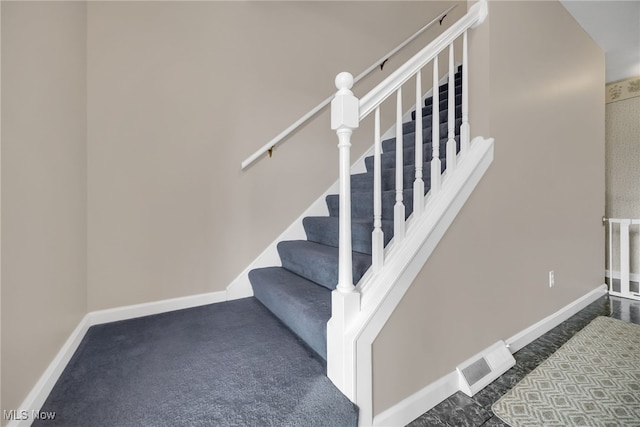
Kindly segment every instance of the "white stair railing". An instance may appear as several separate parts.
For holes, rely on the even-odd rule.
[[[351,236],[350,139],[353,131],[365,117],[374,112],[374,178],[372,250],[372,275],[379,275],[384,271],[389,251],[401,251],[403,242],[412,232],[411,225],[418,216],[427,215],[429,210],[446,188],[458,166],[462,167],[470,150],[470,130],[468,118],[468,75],[467,32],[483,22],[488,13],[486,0],[481,0],[469,9],[468,13],[359,100],[350,91],[354,78],[348,73],[340,73],[336,78],[337,92],[332,102],[332,128],[338,134],[340,155],[339,258],[339,283],[332,296],[332,316],[328,325],[328,376],[354,402],[357,394],[355,343],[358,337],[356,322],[364,322],[361,312],[367,292],[376,293],[375,286],[354,286],[351,261]],[[394,237],[387,250],[383,248],[382,207],[380,119],[383,101],[394,99],[396,122]],[[422,109],[423,105],[422,72],[431,62],[433,68],[432,109],[432,159],[430,165],[430,192],[424,195]],[[449,55],[448,68],[448,121],[445,160],[447,168],[445,176],[441,172],[440,148],[439,71],[438,55],[447,50]],[[416,82],[409,92],[415,92],[416,125],[415,130],[415,158],[403,159],[403,109],[402,100],[403,88],[410,80]],[[462,98],[460,140],[460,153],[456,154],[455,127],[455,88],[454,43],[462,36]],[[415,179],[413,187],[413,220],[405,221],[405,201],[403,197],[403,172],[405,166],[415,166]],[[357,399],[359,406],[363,399]]]
[[[640,272],[632,274],[631,269],[631,236],[636,236],[635,248],[640,247],[640,226],[640,219],[633,219],[603,218],[603,222],[608,222],[608,270],[606,274],[609,278],[609,294],[631,299],[640,300],[640,289],[636,292],[631,289],[631,282],[640,282]],[[619,245],[618,257],[614,257],[615,251],[614,236],[618,235]],[[619,279],[619,290],[614,290],[614,280]],[[637,266],[640,267],[640,255],[637,260]],[[616,263],[618,267],[618,272],[614,271]],[[635,228],[636,233],[631,232]]]
[[[293,132],[316,115],[328,105],[334,99],[334,94],[332,94],[301,117],[295,122],[265,144],[241,163],[241,168],[245,169],[265,154],[268,153],[270,157],[274,148],[288,137]],[[356,83],[368,75],[374,70],[379,67],[382,69],[384,65],[388,60],[432,26],[436,23],[442,24],[443,19],[458,6],[454,4],[421,28],[408,38],[366,69],[353,79],[352,85]]]

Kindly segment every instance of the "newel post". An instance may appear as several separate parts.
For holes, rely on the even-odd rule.
[[[353,292],[354,288],[352,270],[351,212],[350,155],[352,129],[359,127],[359,101],[350,90],[353,85],[353,76],[349,73],[343,72],[337,75],[335,82],[338,91],[331,103],[331,127],[338,135],[340,192],[339,197],[339,270],[337,290],[343,293]]]
[[[350,90],[353,85],[353,75],[344,72],[337,75],[335,83],[338,90],[331,104],[331,127],[338,135],[340,188],[339,201],[339,266],[337,287],[332,293],[332,316],[327,325],[327,375],[338,388],[350,399],[355,399],[355,352],[347,332],[350,320],[360,311],[360,293],[356,291],[353,281],[352,264],[351,206],[350,159],[351,135],[359,125],[359,101]]]

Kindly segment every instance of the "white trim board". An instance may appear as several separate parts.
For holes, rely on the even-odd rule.
[[[607,294],[607,284],[602,284],[587,294],[571,303],[554,313],[526,329],[513,336],[506,341],[512,353],[514,353],[541,336],[550,330],[563,322],[602,296]]]
[[[19,408],[15,408],[20,416],[22,411],[27,411],[26,420],[11,420],[6,427],[15,427],[30,426],[33,421],[30,417],[35,411],[39,411],[44,403],[90,327],[96,325],[157,314],[231,300],[226,291],[215,292],[176,298],[91,312],[85,315],[60,349],[52,361],[24,400]]]
[[[88,313],[89,321],[91,326],[101,324],[152,315],[200,306],[237,299],[229,297],[226,291],[215,292],[175,298],[114,308],[95,311]]]
[[[390,408],[375,416],[373,420],[373,426],[398,426],[407,425],[418,417],[431,409],[459,390],[459,381],[457,372],[453,371],[439,379]]]
[[[455,370],[444,376],[390,408],[375,416],[373,420],[373,426],[393,426],[406,425],[434,407],[441,402],[456,392],[460,391],[459,378]],[[542,335],[560,324],[602,296],[606,294],[606,285],[600,285],[595,289],[567,305],[556,312],[510,338],[506,341],[512,353],[527,345]]]
[[[30,426],[34,420],[31,417],[33,411],[39,411],[62,373],[81,342],[90,326],[89,321],[89,315],[85,315],[78,325],[71,334],[27,396],[19,408],[15,408],[19,415],[24,413],[20,411],[27,411],[26,420],[13,420],[8,423],[6,427]]]

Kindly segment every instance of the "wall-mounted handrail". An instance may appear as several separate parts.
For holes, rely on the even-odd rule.
[[[375,108],[399,89],[408,80],[427,64],[434,60],[441,51],[448,47],[452,40],[456,39],[461,35],[469,28],[473,28],[478,24],[483,22],[488,12],[486,2],[478,2],[472,7],[468,13],[400,67],[367,94],[360,99],[360,118],[362,119],[372,112]]]
[[[244,169],[266,153],[272,153],[273,148],[280,143],[295,130],[314,116],[328,105],[334,99],[335,93],[331,95],[296,121],[290,126],[284,130],[255,152],[241,163],[241,168]],[[435,18],[377,61],[353,79],[353,85],[365,77],[378,67],[382,68],[388,59],[393,56],[438,21],[441,25],[447,14],[457,7],[457,3],[441,13]]]

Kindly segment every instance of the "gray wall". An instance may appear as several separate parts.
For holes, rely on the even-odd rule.
[[[600,222],[604,211],[604,54],[558,2],[526,2],[491,2],[489,20],[470,35],[471,117],[472,135],[495,136],[495,160],[478,186],[374,343],[373,353],[374,413],[379,413],[455,369],[456,365],[501,339],[507,339],[602,284],[604,263],[604,230]],[[555,288],[548,288],[549,270],[555,270]]]
[[[265,158],[244,172],[239,163],[334,91],[334,76],[345,69],[356,75],[451,4],[431,2],[89,2],[88,13],[89,311],[213,291],[221,291],[337,178],[337,139],[330,129],[327,110],[276,149],[272,159]],[[371,144],[371,135],[362,133],[354,142],[354,160]],[[355,91],[361,93],[401,60],[391,59],[384,73],[377,72]],[[448,20],[449,24],[465,13],[464,2]],[[427,40],[441,29],[435,28],[421,40]],[[417,44],[402,55],[406,57]]]
[[[3,2],[2,7],[2,189],[2,317],[1,321],[2,353],[2,410],[17,409],[87,310],[86,266],[86,22],[86,4],[79,2]]]

